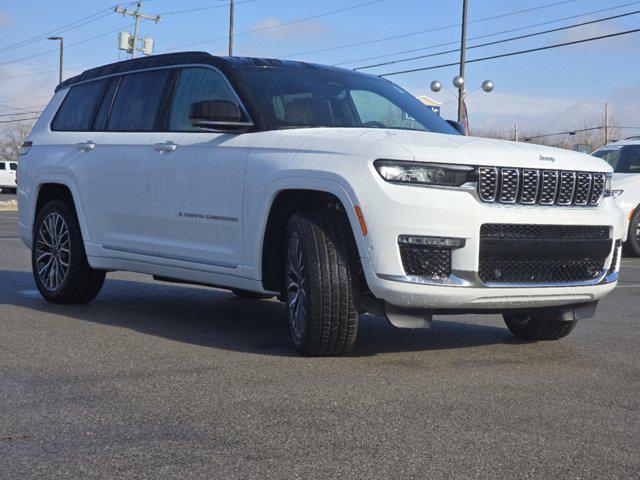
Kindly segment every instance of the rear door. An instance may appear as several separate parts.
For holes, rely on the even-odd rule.
[[[166,98],[173,72],[172,68],[132,73],[112,78],[106,86],[94,119],[90,136],[95,147],[87,157],[81,184],[83,204],[87,206],[87,220],[93,233],[92,241],[110,251],[113,257],[128,257],[132,254],[154,255],[155,233],[150,216],[150,200],[151,184],[149,176],[155,166],[154,145],[158,142],[157,138],[166,104]]]

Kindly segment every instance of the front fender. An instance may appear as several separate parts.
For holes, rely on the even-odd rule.
[[[332,194],[340,200],[344,207],[352,229],[360,257],[368,257],[368,246],[366,238],[363,234],[355,208],[358,203],[355,193],[346,183],[342,184],[330,179],[322,179],[298,176],[279,177],[271,182],[264,191],[261,199],[255,204],[259,207],[248,217],[253,217],[254,221],[249,218],[245,225],[248,252],[254,252],[251,264],[256,267],[257,278],[261,278],[261,270],[263,250],[263,241],[265,237],[269,213],[278,194],[287,190],[309,190]]]

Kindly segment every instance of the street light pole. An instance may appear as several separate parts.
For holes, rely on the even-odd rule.
[[[48,37],[48,40],[56,40],[60,42],[59,45],[59,83],[63,82],[62,81],[63,75],[63,57],[64,41],[63,37],[59,37],[58,36],[54,37]]]
[[[233,47],[234,25],[234,0],[230,0],[230,12],[229,35],[229,44],[228,53],[230,57],[233,56]]]
[[[459,76],[464,80],[465,70],[466,39],[467,15],[467,6],[468,0],[463,0],[462,25],[461,34],[460,63]],[[462,122],[463,113],[464,91],[464,85],[461,85],[458,89],[458,122]]]

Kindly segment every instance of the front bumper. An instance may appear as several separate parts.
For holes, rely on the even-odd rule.
[[[623,216],[612,198],[606,198],[599,207],[573,207],[488,204],[480,202],[472,191],[418,187],[377,182],[376,203],[385,208],[364,207],[369,234],[367,239],[370,257],[362,259],[363,268],[369,288],[375,297],[393,306],[434,310],[469,310],[531,308],[546,307],[596,301],[611,291],[617,283],[617,266],[594,281],[557,284],[484,284],[478,276],[481,225],[488,223],[559,225],[609,225],[612,240],[620,240],[626,235]],[[452,274],[447,280],[435,280],[407,275],[404,270],[397,241],[400,235],[431,236],[465,239],[465,246],[452,251],[451,262]],[[614,256],[612,250],[605,263],[609,270]]]

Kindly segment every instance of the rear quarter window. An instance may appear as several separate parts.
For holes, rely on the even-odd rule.
[[[101,97],[107,80],[99,80],[78,85],[71,87],[64,99],[62,104],[55,116],[51,126],[52,130],[57,131],[86,131],[90,129],[92,120],[97,104]]]
[[[17,171],[17,163],[10,163],[10,170],[15,171]]]

